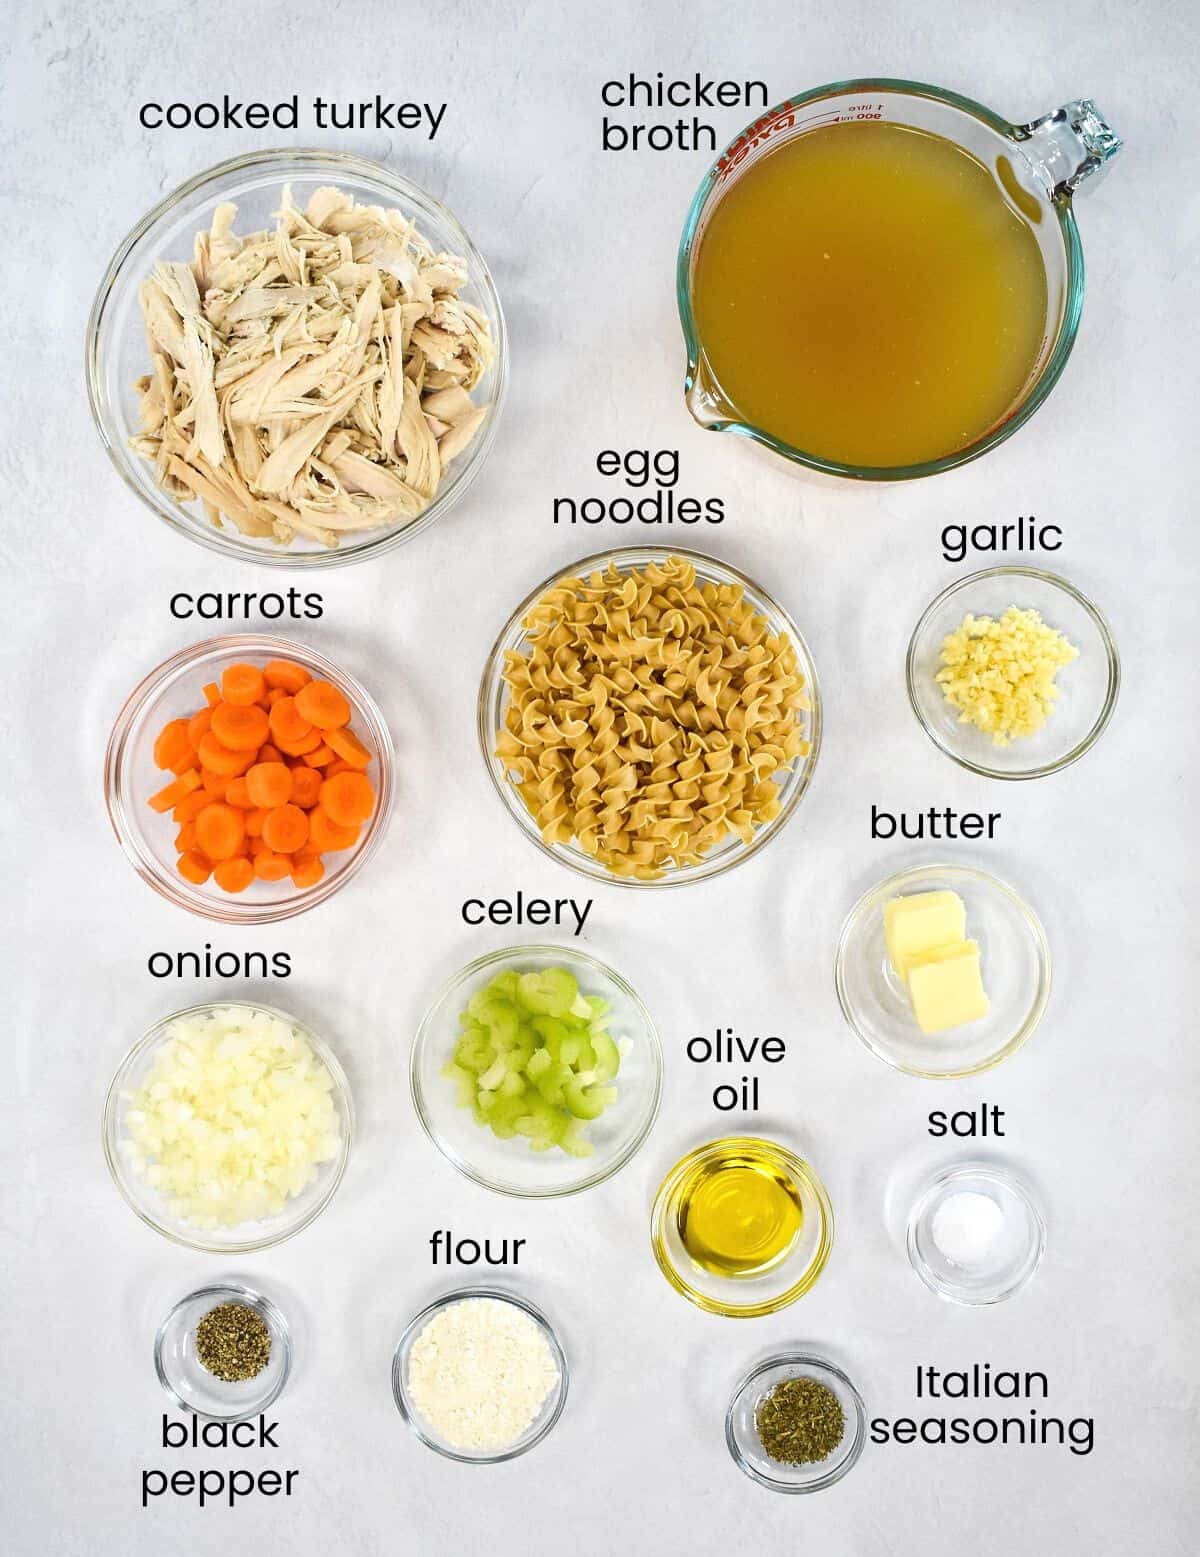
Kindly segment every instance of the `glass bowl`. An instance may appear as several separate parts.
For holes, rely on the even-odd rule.
[[[825,1187],[810,1165],[790,1150],[774,1142],[751,1137],[726,1137],[691,1151],[670,1170],[657,1191],[651,1214],[651,1242],[657,1264],[672,1287],[706,1312],[732,1318],[754,1318],[773,1313],[796,1301],[813,1286],[827,1263],[833,1244],[833,1212]],[[679,1230],[679,1215],[685,1190],[697,1171],[743,1151],[765,1160],[799,1189],[802,1217],[799,1236],[784,1258],[762,1272],[736,1277],[709,1272],[691,1258]]]
[[[790,616],[750,579],[732,567],[707,556],[678,547],[626,547],[593,554],[559,570],[528,595],[516,609],[493,646],[484,673],[478,700],[478,732],[483,759],[499,796],[526,836],[550,857],[592,879],[623,887],[648,888],[680,885],[708,879],[751,857],[780,831],[793,814],[809,786],[820,750],[822,722],[819,688],[808,646]],[[620,572],[662,562],[673,556],[692,563],[699,583],[740,586],[749,605],[768,621],[772,634],[786,634],[793,644],[811,703],[806,719],[809,753],[796,759],[776,781],[780,791],[780,812],[773,820],[758,827],[748,845],[731,834],[694,865],[668,868],[662,877],[648,882],[614,875],[572,841],[567,844],[547,844],[494,748],[508,698],[503,676],[506,651],[521,651],[529,644],[523,621],[543,593],[561,582],[615,565]]]
[[[566,1402],[569,1382],[569,1371],[566,1356],[557,1336],[547,1317],[531,1303],[509,1292],[484,1285],[455,1290],[427,1305],[407,1326],[396,1347],[392,1367],[392,1386],[396,1407],[417,1438],[428,1447],[448,1458],[462,1463],[479,1464],[500,1463],[524,1454],[545,1438],[560,1418]],[[446,1309],[462,1301],[481,1298],[511,1304],[534,1321],[546,1340],[558,1371],[558,1384],[550,1392],[534,1420],[520,1437],[502,1449],[474,1451],[453,1446],[423,1416],[409,1393],[408,1364],[413,1345],[429,1321]]]
[[[849,1377],[831,1362],[816,1355],[797,1351],[775,1355],[752,1369],[735,1390],[726,1415],[725,1432],[727,1446],[737,1466],[757,1483],[784,1494],[810,1493],[829,1487],[844,1477],[859,1459],[866,1439],[867,1419],[864,1399]],[[793,1378],[812,1378],[836,1394],[845,1414],[845,1427],[841,1443],[823,1460],[809,1464],[790,1465],[771,1459],[763,1448],[756,1429],[756,1414],[759,1403],[779,1384]]]
[[[271,1247],[291,1237],[315,1221],[329,1203],[342,1180],[350,1152],[354,1126],[353,1106],[347,1077],[329,1046],[308,1025],[266,1003],[228,1000],[201,1003],[170,1014],[154,1025],[125,1055],[107,1091],[102,1124],[102,1142],[106,1162],[118,1191],[141,1221],[175,1243],[202,1251],[226,1254],[244,1253]],[[127,1160],[125,1121],[131,1092],[142,1085],[168,1035],[168,1030],[175,1021],[231,1008],[273,1015],[301,1032],[332,1077],[334,1102],[341,1124],[341,1142],[337,1158],[320,1166],[316,1180],[300,1194],[289,1198],[282,1213],[269,1219],[220,1228],[200,1228],[172,1213],[157,1190],[145,1179],[136,1174]]]
[[[663,1058],[657,1029],[639,996],[614,970],[587,954],[561,946],[536,946],[505,948],[472,961],[443,986],[430,1007],[413,1043],[410,1067],[412,1096],[418,1117],[429,1138],[462,1174],[487,1188],[517,1197],[541,1198],[573,1194],[605,1181],[631,1160],[645,1140],[657,1116],[662,1086]],[[472,996],[504,970],[540,971],[553,966],[565,967],[576,976],[583,994],[600,995],[612,1004],[611,1036],[631,1043],[615,1081],[619,1096],[600,1118],[588,1123],[587,1132],[595,1151],[580,1159],[557,1149],[535,1153],[521,1137],[503,1141],[476,1123],[471,1110],[457,1106],[454,1082],[441,1074],[459,1037],[459,1016]]]
[[[987,1070],[1013,1055],[1032,1034],[1045,1010],[1051,983],[1051,956],[1045,933],[1037,917],[1012,888],[980,870],[959,865],[937,864],[904,871],[887,879],[860,899],[845,921],[836,951],[835,982],[845,1020],[872,1052],[896,1069],[930,1079],[962,1077]],[[891,967],[885,944],[883,904],[897,895],[940,890],[956,891],[965,904],[968,937],[979,942],[984,985],[992,1007],[986,1017],[934,1036],[923,1034],[912,1011],[906,988]]]
[[[926,609],[913,632],[906,659],[908,699],[919,722],[936,746],[965,768],[986,777],[1018,780],[1040,777],[1063,769],[1089,751],[1106,727],[1115,708],[1120,686],[1120,660],[1111,629],[1096,606],[1064,579],[1031,567],[1007,566],[982,571],[956,582],[936,597]],[[1079,657],[1059,671],[1054,684],[1061,691],[1052,713],[1038,732],[1004,747],[994,747],[990,736],[959,720],[959,713],[946,699],[935,679],[944,637],[958,628],[966,615],[998,617],[1012,605],[1037,611],[1048,625],[1063,633],[1079,651]]]
[[[87,326],[86,371],[89,400],[97,430],[120,477],[144,504],[175,531],[211,549],[257,563],[300,569],[346,564],[389,550],[425,529],[465,493],[479,473],[495,436],[507,384],[507,340],[502,309],[487,265],[455,217],[428,192],[385,167],[347,152],[306,149],[276,149],[235,157],[191,178],[156,205],[120,243],[101,281]],[[151,465],[129,448],[129,440],[141,430],[135,382],[150,366],[137,289],[154,264],[165,259],[191,261],[193,233],[208,225],[216,205],[230,200],[238,205],[237,229],[244,232],[269,227],[284,184],[291,184],[299,204],[319,185],[333,184],[360,202],[396,208],[412,219],[436,250],[453,252],[467,260],[472,277],[460,295],[487,315],[496,352],[495,360],[476,388],[476,403],[492,407],[474,440],[452,465],[433,502],[415,520],[369,532],[332,550],[299,537],[288,547],[242,535],[231,526],[214,528],[199,503],[182,504],[157,486]]]
[[[271,1299],[240,1282],[229,1281],[195,1291],[175,1304],[160,1326],[154,1342],[154,1362],[160,1385],[178,1408],[218,1421],[240,1421],[266,1411],[281,1393],[290,1375],[292,1355],[291,1333],[284,1315]],[[197,1325],[212,1308],[225,1303],[238,1303],[253,1309],[266,1324],[271,1340],[270,1358],[264,1370],[252,1379],[234,1382],[223,1381],[204,1367],[197,1356],[195,1337]]]
[[[973,1306],[991,1305],[1009,1298],[1029,1282],[1041,1261],[1046,1241],[1045,1222],[1029,1190],[1016,1177],[1002,1168],[984,1163],[965,1163],[937,1172],[917,1198],[907,1224],[907,1252],[914,1271],[932,1292],[955,1303]],[[963,1193],[983,1195],[999,1207],[1003,1217],[996,1240],[976,1267],[957,1264],[941,1252],[933,1236],[934,1219],[946,1198]]]
[[[104,781],[106,805],[116,835],[136,872],[167,900],[205,918],[229,924],[268,924],[298,914],[324,901],[351,879],[375,853],[385,833],[393,797],[394,748],[384,717],[364,687],[317,652],[284,639],[262,634],[236,634],[205,641],[177,653],[150,673],[132,692],[116,719],[106,752]],[[339,688],[352,708],[351,726],[375,757],[366,773],[376,788],[376,808],[354,849],[325,855],[326,873],[314,886],[300,889],[288,877],[278,882],[254,881],[242,894],[226,894],[212,881],[197,885],[178,875],[173,841],[179,828],[169,814],[156,813],[147,802],[172,776],[155,765],[152,754],[156,736],[167,720],[188,715],[204,706],[203,684],[219,680],[225,667],[240,660],[262,665],[274,657],[296,660],[315,677],[327,679]]]

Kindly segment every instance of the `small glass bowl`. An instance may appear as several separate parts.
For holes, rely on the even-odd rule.
[[[264,1003],[240,1001],[205,1002],[175,1012],[159,1021],[129,1050],[117,1070],[106,1096],[102,1125],[103,1152],[115,1185],[140,1220],[173,1242],[197,1250],[226,1254],[244,1253],[264,1249],[285,1241],[315,1221],[331,1200],[342,1179],[349,1156],[354,1127],[353,1106],[347,1077],[329,1046],[305,1023]],[[158,1190],[133,1172],[126,1160],[125,1118],[131,1092],[142,1085],[174,1021],[230,1008],[268,1013],[301,1031],[333,1079],[333,1097],[341,1125],[341,1143],[337,1159],[321,1166],[316,1180],[299,1195],[289,1198],[283,1211],[274,1218],[226,1228],[202,1229],[171,1214]]]
[[[211,920],[229,924],[265,924],[291,917],[323,902],[349,881],[376,851],[384,835],[393,799],[394,747],[382,713],[361,684],[312,649],[266,634],[237,634],[205,641],[177,653],[146,676],[130,695],[115,722],[106,753],[104,780],[106,805],[116,836],[137,873],[170,902]],[[340,689],[352,708],[351,727],[375,756],[367,772],[376,790],[376,808],[354,849],[325,855],[326,873],[315,886],[298,890],[288,876],[277,882],[254,881],[242,894],[226,894],[211,880],[198,886],[178,874],[173,843],[179,827],[168,814],[151,810],[148,798],[172,780],[172,774],[155,766],[152,753],[157,733],[171,718],[186,717],[204,706],[203,684],[217,681],[227,666],[244,660],[261,666],[274,657],[300,662],[313,676],[329,680]]]
[[[1039,1265],[1045,1249],[1046,1231],[1044,1219],[1029,1190],[1011,1173],[987,1163],[965,1163],[938,1172],[919,1195],[910,1214],[907,1230],[907,1252],[914,1271],[931,1291],[948,1300],[970,1306],[992,1305],[1012,1296],[1029,1282]],[[942,1254],[933,1237],[933,1223],[939,1207],[950,1196],[967,1192],[986,1196],[1002,1210],[1003,1220],[997,1241],[977,1267],[959,1266]]]
[[[530,593],[516,609],[493,646],[484,673],[478,700],[478,734],[484,762],[499,796],[526,836],[551,858],[592,879],[622,887],[645,888],[677,886],[708,879],[750,858],[785,826],[810,785],[820,748],[822,724],[820,693],[812,660],[806,643],[790,616],[755,583],[732,567],[708,556],[677,547],[626,547],[595,554],[564,567]],[[780,792],[780,813],[757,829],[748,845],[731,833],[696,864],[668,868],[664,875],[648,882],[615,875],[572,841],[566,844],[547,844],[502,761],[493,752],[509,697],[503,676],[507,651],[521,652],[529,646],[524,624],[527,614],[545,592],[561,582],[615,566],[621,573],[675,557],[692,563],[699,583],[740,586],[753,610],[768,621],[772,635],[785,635],[791,640],[811,703],[805,733],[810,749],[776,779]]]
[[[573,1194],[605,1181],[631,1160],[644,1142],[657,1116],[662,1086],[663,1058],[657,1029],[639,996],[614,970],[587,954],[563,947],[536,946],[505,948],[472,961],[443,986],[427,1012],[413,1044],[410,1066],[411,1091],[417,1115],[430,1140],[465,1176],[491,1190],[522,1198],[542,1198]],[[583,993],[607,998],[612,1008],[611,1035],[632,1044],[616,1076],[617,1100],[586,1128],[595,1153],[580,1159],[557,1149],[534,1153],[524,1139],[501,1140],[476,1123],[471,1111],[457,1106],[453,1082],[441,1074],[458,1040],[460,1015],[472,996],[504,970],[540,971],[558,965],[575,974]]]
[[[229,1281],[199,1289],[177,1302],[160,1325],[154,1343],[154,1365],[161,1386],[178,1408],[216,1421],[240,1421],[266,1411],[280,1395],[290,1375],[292,1356],[291,1332],[283,1314],[271,1299],[239,1282]],[[210,1310],[224,1303],[238,1303],[253,1309],[270,1330],[270,1358],[265,1368],[252,1379],[228,1383],[206,1370],[196,1352],[196,1326]]]
[[[828,1261],[833,1241],[833,1211],[825,1187],[811,1166],[792,1151],[776,1143],[750,1137],[725,1137],[689,1152],[667,1174],[657,1192],[651,1214],[651,1242],[656,1261],[671,1286],[704,1311],[729,1318],[754,1318],[771,1314],[795,1302],[814,1285]],[[704,1269],[692,1259],[679,1232],[681,1193],[698,1168],[743,1152],[765,1158],[800,1190],[803,1220],[796,1243],[781,1261],[760,1273],[740,1277],[724,1276]]]
[[[468,1464],[494,1464],[513,1459],[527,1452],[546,1437],[560,1418],[566,1402],[569,1383],[569,1368],[564,1350],[548,1318],[532,1303],[507,1291],[486,1286],[462,1288],[443,1295],[419,1312],[406,1328],[397,1345],[392,1363],[392,1389],[397,1409],[417,1438],[428,1447],[449,1459]],[[425,1418],[413,1401],[408,1389],[408,1362],[413,1345],[429,1321],[446,1309],[462,1301],[481,1298],[504,1302],[520,1310],[534,1320],[550,1348],[558,1373],[558,1386],[551,1390],[535,1419],[517,1440],[500,1450],[471,1451],[453,1446],[442,1437]]]
[[[936,746],[966,769],[986,777],[1015,780],[1030,779],[1058,772],[1084,755],[1104,731],[1115,708],[1120,686],[1120,660],[1111,629],[1096,606],[1064,579],[1031,567],[1007,566],[982,571],[956,582],[936,597],[926,609],[913,632],[906,659],[908,699],[919,722]],[[1038,611],[1047,625],[1063,633],[1079,651],[1079,657],[1059,671],[1054,683],[1061,693],[1049,718],[1038,733],[997,748],[989,736],[961,720],[935,680],[944,638],[959,627],[966,615],[999,617],[1012,605]]]
[[[897,1070],[931,1079],[961,1077],[987,1070],[1013,1055],[1032,1034],[1045,1010],[1051,983],[1051,954],[1040,921],[1012,888],[980,870],[957,865],[937,864],[904,871],[886,880],[859,899],[845,921],[836,951],[835,978],[839,1001],[846,1021],[871,1051]],[[952,890],[965,902],[967,937],[979,942],[984,986],[992,1009],[985,1018],[936,1035],[923,1034],[913,1014],[907,990],[890,965],[885,944],[883,904],[899,894]]]
[[[120,243],[101,281],[89,320],[86,341],[86,377],[92,414],[103,444],[123,481],[145,505],[177,532],[211,549],[248,561],[297,569],[337,566],[380,554],[415,536],[453,506],[475,480],[493,443],[507,386],[507,337],[500,302],[487,265],[455,217],[429,193],[387,168],[347,152],[296,148],[261,151],[230,159],[188,180],[158,203]],[[471,279],[459,295],[487,315],[496,358],[473,392],[477,404],[492,408],[474,440],[452,465],[433,502],[415,520],[369,532],[332,550],[298,536],[290,547],[242,535],[232,525],[212,526],[199,503],[181,503],[158,487],[151,464],[129,449],[129,439],[141,432],[136,380],[149,370],[150,363],[137,289],[158,261],[191,259],[193,234],[209,225],[215,206],[231,200],[238,206],[237,228],[244,233],[270,227],[284,184],[290,184],[301,206],[317,186],[334,184],[358,202],[400,209],[437,250],[456,253],[467,261]]]
[[[770,1490],[786,1494],[803,1494],[822,1490],[841,1480],[858,1461],[866,1439],[867,1419],[864,1398],[847,1375],[828,1360],[803,1352],[781,1353],[759,1364],[738,1384],[725,1417],[725,1440],[736,1465],[747,1475]],[[759,1403],[777,1384],[793,1378],[812,1378],[836,1394],[846,1416],[842,1442],[823,1461],[792,1466],[769,1458],[763,1448],[756,1429],[756,1413]]]

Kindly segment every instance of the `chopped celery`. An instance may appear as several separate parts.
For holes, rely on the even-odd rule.
[[[454,1083],[456,1104],[471,1110],[475,1121],[501,1139],[523,1138],[529,1149],[542,1152],[555,1148],[582,1158],[594,1150],[586,1132],[586,1122],[599,1118],[618,1096],[613,1082],[628,1044],[609,1035],[610,1005],[604,998],[582,994],[575,976],[566,969],[554,967],[522,973],[510,969],[473,994],[461,1016],[461,1031],[444,1075]]]

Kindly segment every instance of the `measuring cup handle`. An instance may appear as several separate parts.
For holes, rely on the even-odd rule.
[[[1027,124],[1013,127],[1017,139],[1026,143],[1025,149],[1039,169],[1054,200],[1069,200],[1086,179],[1094,179],[1120,150],[1123,143],[1092,100],[1079,98]]]

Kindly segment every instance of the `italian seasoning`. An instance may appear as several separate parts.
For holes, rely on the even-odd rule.
[[[196,1350],[198,1359],[207,1371],[224,1382],[240,1382],[253,1379],[268,1365],[271,1351],[271,1335],[267,1324],[251,1306],[237,1302],[226,1302],[216,1306],[203,1316],[196,1329]]]
[[[800,1377],[785,1380],[774,1387],[758,1404],[755,1415],[756,1429],[764,1451],[775,1462],[791,1465],[811,1464],[825,1459],[840,1445],[845,1429],[845,1412],[837,1395],[824,1384],[812,1378]]]

